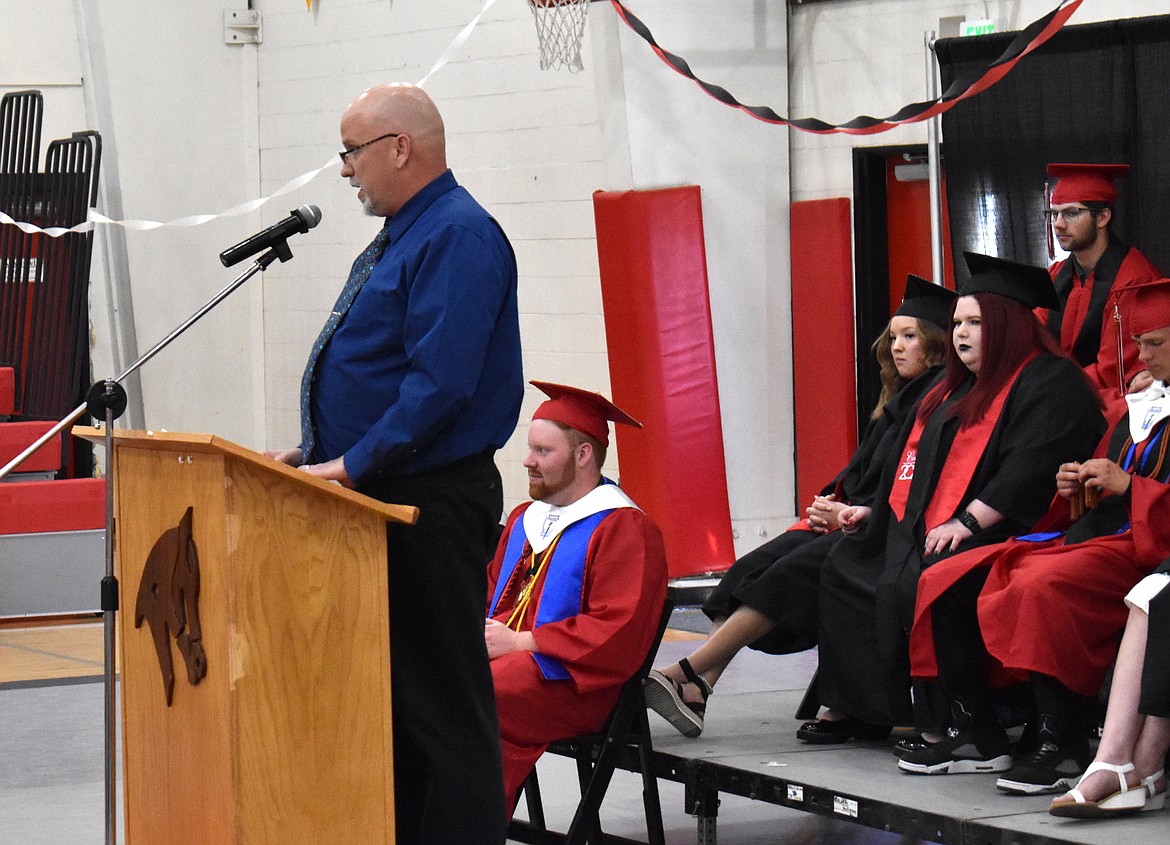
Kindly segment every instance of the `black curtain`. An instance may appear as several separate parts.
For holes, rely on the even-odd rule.
[[[1048,262],[1044,209],[1045,166],[1052,162],[1130,163],[1130,175],[1119,181],[1120,195],[1112,228],[1121,239],[1143,251],[1164,273],[1170,272],[1170,114],[1170,15],[1065,27],[993,87],[945,112],[942,122],[949,213],[957,279],[966,279],[962,250],[980,251],[1040,266]],[[976,73],[1005,50],[1014,33],[942,40],[936,43],[944,90],[957,77]]]

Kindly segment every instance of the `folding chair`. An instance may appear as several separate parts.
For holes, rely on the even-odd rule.
[[[602,833],[598,813],[614,772],[622,758],[636,755],[638,768],[642,776],[648,842],[652,845],[665,845],[657,778],[654,772],[653,749],[642,683],[649,672],[674,606],[669,597],[665,603],[656,635],[642,665],[623,686],[613,713],[602,731],[558,741],[548,751],[575,758],[581,791],[581,798],[567,833],[548,830],[545,823],[536,769],[528,776],[523,789],[530,821],[514,820],[509,824],[508,838],[525,843],[563,843],[577,845],[633,841]]]
[[[796,720],[808,720],[815,719],[820,711],[818,684],[818,671],[815,671],[794,715]]]

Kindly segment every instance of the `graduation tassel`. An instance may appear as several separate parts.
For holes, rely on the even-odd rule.
[[[1052,221],[1046,217],[1046,244],[1050,265],[1055,259],[1055,248]],[[1046,182],[1044,194],[1045,204],[1046,209],[1051,207],[1052,182]]]
[[[1126,396],[1126,376],[1123,346],[1123,336],[1120,312],[1117,302],[1115,300],[1113,317],[1116,325],[1118,374],[1119,382],[1119,390],[1122,396]]]

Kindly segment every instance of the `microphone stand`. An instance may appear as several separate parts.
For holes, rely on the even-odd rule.
[[[106,573],[101,582],[101,608],[104,624],[104,693],[105,791],[105,845],[116,845],[116,747],[115,620],[119,605],[119,588],[115,572],[114,470],[112,424],[127,408],[127,395],[120,383],[146,363],[258,272],[262,272],[278,258],[283,262],[293,258],[286,239],[276,243],[245,271],[216,294],[174,330],[115,378],[97,382],[91,388],[84,403],[77,407],[0,470],[1,480],[45,444],[88,411],[94,418],[104,420],[106,457],[105,490],[106,529],[105,544]]]

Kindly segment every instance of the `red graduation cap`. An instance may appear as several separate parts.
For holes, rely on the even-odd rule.
[[[1047,166],[1048,175],[1056,177],[1057,181],[1052,191],[1051,204],[1058,205],[1077,202],[1102,202],[1112,206],[1116,201],[1119,194],[1114,180],[1129,172],[1129,164],[1054,164]]]
[[[1170,278],[1164,278],[1125,287],[1115,291],[1112,295],[1118,298],[1118,306],[1125,320],[1126,327],[1131,335],[1138,336],[1148,332],[1170,326]]]
[[[609,430],[608,421],[639,427],[643,425],[600,394],[570,386],[534,380],[529,382],[551,397],[538,407],[532,419],[545,419],[564,424],[594,438],[604,445],[609,446]]]

